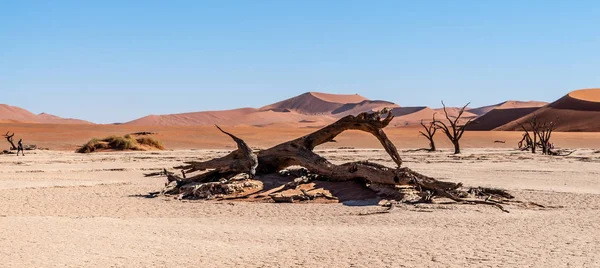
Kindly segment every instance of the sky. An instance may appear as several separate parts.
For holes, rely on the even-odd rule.
[[[337,0],[235,1],[168,0],[160,1],[145,0],[61,1],[0,0],[0,102],[25,108],[35,113],[45,112],[64,117],[73,117],[100,123],[125,122],[147,115],[262,106],[310,91],[333,93],[360,94],[368,98],[391,101],[403,106],[424,106],[439,107],[442,99],[449,105],[458,106],[470,101],[473,107],[513,100],[554,101],[570,91],[581,88],[600,87],[600,1],[507,0],[499,1],[425,0],[421,1],[385,0],[369,1]]]

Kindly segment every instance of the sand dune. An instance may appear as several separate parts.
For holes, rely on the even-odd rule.
[[[389,108],[394,108],[394,107],[398,108],[398,105],[390,102],[384,101],[363,101],[359,103],[348,103],[337,109],[332,112],[332,116],[339,118],[349,115],[356,115],[363,112],[368,112],[381,110],[381,109],[386,107]]]
[[[93,124],[87,121],[76,119],[66,118],[62,118],[51,114],[43,113],[37,115],[25,109],[18,107],[4,104],[0,104],[0,123],[22,122],[23,123],[40,123],[63,124]]]
[[[253,108],[244,108],[240,109],[217,111],[199,112],[179,114],[165,115],[155,115],[147,116],[124,124],[126,125],[139,126],[206,126],[218,124],[221,125],[240,125],[261,126],[280,123],[298,123],[310,121],[329,122],[334,121],[334,118],[326,116],[320,116],[300,114],[294,111],[277,112],[272,110],[266,110],[264,111]]]
[[[432,109],[428,107],[402,107],[398,108],[394,108],[392,111],[395,116],[390,125],[398,127],[406,126],[419,124],[422,120],[425,121],[431,121],[433,118],[433,116],[436,112]]]
[[[463,107],[446,107],[446,113],[447,111],[449,117],[452,118],[456,118],[462,108]],[[467,107],[463,113],[461,117],[462,118],[467,118],[465,119],[477,117],[479,115],[470,112]],[[436,108],[438,109],[433,109],[433,111],[442,117],[445,117],[445,113],[443,108]]]
[[[470,109],[467,111],[478,116],[481,116],[495,109],[508,109],[531,108],[539,108],[549,104],[545,102],[531,101],[518,101],[510,100],[508,101],[493,105],[485,106],[477,108]]]
[[[311,126],[320,125],[330,122],[347,115],[376,110],[385,107],[398,107],[394,103],[383,101],[371,101],[359,95],[344,95],[310,92],[273,104],[265,106],[259,109],[251,108],[246,108],[231,110],[199,112],[165,115],[150,115],[124,124],[129,125],[164,126],[198,126],[218,124],[225,125],[248,125],[261,126],[273,124],[296,124],[305,125],[309,122],[320,122]]]
[[[5,104],[0,104],[0,119],[4,119],[20,121],[33,121],[35,120],[31,120],[37,116],[27,110],[26,110],[19,107],[7,105]]]
[[[489,131],[511,122],[534,112],[541,108],[535,107],[528,108],[517,108],[497,109],[493,109],[485,113],[485,114],[474,120],[467,126],[467,130]]]
[[[313,115],[320,114],[329,114],[347,104],[355,104],[368,100],[360,95],[337,95],[320,93],[308,92],[301,95],[260,108],[261,111],[270,111],[281,112],[294,111],[301,114]]]
[[[271,110],[277,112],[294,111],[301,114],[312,115],[333,115],[338,117],[342,117],[349,114],[356,114],[361,112],[370,111],[378,108],[387,107],[395,107],[399,106],[391,102],[383,101],[373,101],[361,96],[357,94],[351,95],[329,94],[313,92],[310,92],[273,104],[265,106],[260,109],[262,111],[267,111]]]
[[[571,92],[560,99],[546,106],[541,108],[533,113],[499,127],[494,130],[520,130],[519,124],[524,123],[528,121],[536,115],[540,121],[558,121],[556,131],[600,131],[600,89],[584,89]]]

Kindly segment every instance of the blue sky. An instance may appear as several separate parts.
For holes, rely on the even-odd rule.
[[[600,86],[600,1],[510,1],[401,1],[304,0],[274,1],[165,1],[54,1],[0,0],[0,102],[23,107],[36,113],[46,112],[62,116],[80,118],[100,123],[123,122],[147,115],[261,106],[309,91],[336,93],[358,93],[372,99],[384,99],[406,106],[424,105],[439,106],[440,98],[450,105],[459,105],[471,101],[473,106],[487,105],[510,99],[552,101],[574,89]]]

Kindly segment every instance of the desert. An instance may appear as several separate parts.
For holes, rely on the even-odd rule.
[[[9,117],[6,111],[0,130],[7,131],[45,150],[27,150],[26,156],[0,155],[0,183],[2,235],[2,263],[8,267],[62,266],[169,267],[205,266],[214,267],[233,266],[256,267],[275,266],[298,267],[415,267],[522,266],[550,267],[569,266],[587,267],[600,265],[596,232],[600,219],[596,212],[600,204],[600,189],[597,185],[600,156],[600,132],[554,132],[551,139],[560,150],[569,150],[568,156],[537,155],[516,147],[523,134],[519,131],[490,131],[500,125],[510,124],[538,110],[545,111],[553,106],[535,102],[509,102],[477,109],[472,113],[462,113],[460,108],[447,109],[449,119],[467,115],[478,129],[466,130],[461,142],[462,153],[453,155],[452,144],[442,133],[435,137],[438,150],[427,153],[427,141],[419,135],[419,122],[444,115],[441,108],[402,108],[392,102],[368,100],[362,96],[306,93],[295,99],[258,109],[246,108],[242,122],[231,119],[240,117],[238,110],[178,115],[156,116],[126,124],[57,123],[19,121],[36,117]],[[363,190],[359,184],[332,187],[335,183],[309,183],[303,189],[335,195],[337,200],[318,199],[291,203],[275,203],[264,199],[182,198],[166,195],[148,199],[148,194],[165,187],[165,177],[144,177],[191,161],[207,161],[225,156],[236,149],[236,143],[210,124],[222,124],[222,128],[242,139],[257,152],[315,132],[339,120],[354,116],[348,111],[372,113],[388,104],[389,125],[383,129],[398,151],[403,166],[432,177],[469,186],[502,189],[515,196],[515,201],[504,205],[505,213],[495,207],[439,201],[431,203],[398,203],[389,210],[381,206],[386,199]],[[335,165],[356,161],[366,161],[392,168],[396,164],[372,134],[354,130],[344,132],[314,149],[316,153]],[[85,154],[74,153],[76,149],[93,137],[120,136],[142,131],[165,144],[165,151],[107,151]],[[571,115],[571,108],[562,106],[563,114]],[[11,108],[12,113],[28,114],[21,109]],[[253,121],[266,113],[281,113]],[[398,119],[412,118],[397,126]],[[582,98],[576,91],[568,96]]]
[[[600,52],[600,1],[144,1],[0,1],[0,267],[341,267],[600,267]]]

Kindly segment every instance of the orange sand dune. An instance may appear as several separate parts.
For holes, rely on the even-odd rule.
[[[470,109],[467,111],[478,116],[481,116],[495,109],[507,109],[530,108],[537,108],[542,107],[549,104],[545,102],[531,101],[518,101],[510,100],[508,101],[493,105],[485,106],[477,108]]]
[[[270,110],[278,112],[294,111],[301,114],[312,115],[336,115],[338,118],[349,114],[356,114],[362,112],[384,107],[397,107],[397,105],[393,103],[384,101],[371,101],[357,94],[353,95],[349,95],[329,94],[313,92],[309,92],[298,96],[260,108],[261,111],[268,111]]]
[[[428,107],[399,107],[401,108],[396,108],[391,111],[395,116],[390,125],[397,127],[407,126],[420,124],[421,121],[430,121],[433,119],[433,115],[437,112]]]
[[[499,127],[493,130],[520,130],[520,124],[524,124],[536,116],[540,122],[551,121],[558,122],[556,131],[578,131],[595,132],[600,131],[600,89],[584,89],[571,92],[558,100],[546,106],[541,108],[533,113]]]
[[[332,94],[316,92],[310,92],[308,93],[315,97],[324,101],[335,103],[358,103],[364,101],[369,99],[357,94]]]
[[[6,119],[20,121],[28,121],[35,122],[35,120],[31,120],[36,117],[36,115],[24,109],[18,107],[6,105],[7,104],[0,104],[0,119]]]
[[[452,118],[456,118],[462,108],[463,107],[446,107],[446,113],[447,111],[449,117]],[[462,118],[472,118],[477,116],[476,114],[469,112],[467,108],[463,113],[461,117]],[[443,108],[432,109],[438,115],[443,118],[445,118],[445,113]]]
[[[385,107],[398,107],[394,103],[383,101],[371,101],[359,95],[341,95],[310,92],[267,106],[258,109],[252,108],[246,108],[231,110],[200,112],[165,115],[150,115],[124,124],[129,125],[168,126],[197,126],[218,124],[225,125],[248,125],[263,126],[273,124],[279,124],[283,123],[290,124],[304,123],[313,121],[320,122],[310,126],[320,125],[324,122],[332,122],[335,118],[339,118],[347,115],[376,110]]]
[[[271,110],[277,112],[294,111],[301,114],[307,114],[311,115],[320,114],[330,114],[334,111],[349,103],[359,103],[368,100],[360,95],[338,95],[308,92],[298,96],[260,108],[261,111],[267,111]]]
[[[293,111],[281,112],[276,112],[271,110],[263,111],[252,108],[233,109],[232,110],[200,112],[166,115],[155,115],[147,116],[124,124],[126,125],[147,126],[205,126],[218,124],[223,125],[250,125],[261,126],[279,123],[293,123],[303,121],[321,121],[330,122],[334,120],[332,117],[324,116],[315,116],[299,114]]]
[[[93,124],[87,121],[75,119],[67,119],[56,116],[49,114],[43,113],[38,115],[34,114],[27,110],[22,108],[17,107],[4,104],[0,104],[0,120],[9,120],[5,122],[0,121],[0,123],[12,122],[35,123],[41,123],[64,124]]]
[[[216,111],[196,112],[176,114],[164,115],[151,115],[125,123],[127,125],[137,125],[160,126],[176,126],[211,125],[218,124],[239,118],[251,113],[257,112],[257,109],[251,108],[241,108],[239,109],[220,111]]]

